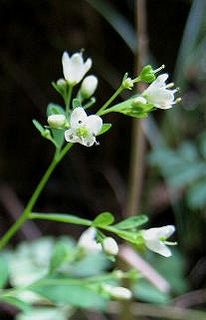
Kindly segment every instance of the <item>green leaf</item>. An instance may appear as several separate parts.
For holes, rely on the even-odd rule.
[[[43,137],[45,133],[45,129],[37,120],[33,119],[32,121],[37,130],[41,133],[41,134]]]
[[[64,107],[63,109],[60,105],[53,103],[49,103],[47,107],[47,117],[54,114],[61,114],[65,115],[65,112]]]
[[[9,275],[9,271],[8,264],[5,258],[1,255],[0,256],[0,288],[4,288],[4,287],[7,283]]]
[[[138,283],[134,286],[133,285],[133,290],[134,296],[138,299],[143,300],[141,301],[157,304],[168,304],[170,301],[170,297],[169,293],[166,292],[162,292],[149,282],[144,279],[140,279],[136,282]]]
[[[106,123],[104,123],[101,130],[97,135],[100,135],[106,133],[112,126],[112,124]]]
[[[153,110],[154,109],[154,105],[150,104],[144,104],[140,102],[136,102],[136,97],[132,97],[134,98],[129,99],[103,111],[102,114],[110,113],[111,112],[115,112],[122,113],[122,114],[136,118],[138,118],[147,117],[149,112]]]
[[[71,255],[74,256],[72,253],[72,248],[68,248],[68,243],[62,240],[59,240],[55,245],[53,250],[53,254],[51,259],[50,268],[50,272],[52,273],[65,262],[71,259]],[[70,259],[68,259],[69,255],[70,255]]]
[[[138,216],[130,217],[118,223],[113,226],[114,227],[118,229],[124,230],[125,229],[132,229],[136,227],[140,226],[148,222],[148,217],[145,215],[142,215]]]
[[[80,225],[91,226],[92,222],[89,220],[80,218],[74,215],[66,214],[50,213],[46,214],[42,213],[31,213],[29,216],[30,219],[37,219],[50,220],[62,222],[74,224]]]
[[[58,285],[58,278],[57,283],[50,285],[43,285],[33,286],[32,291],[33,291],[52,301],[56,303],[66,303],[77,307],[103,309],[105,306],[105,302],[101,296],[94,290],[88,287],[84,284],[72,284]]]
[[[26,311],[26,312],[31,310],[31,305],[30,305],[24,301],[23,301],[20,299],[15,297],[9,296],[2,296],[1,298],[0,296],[0,301],[2,301],[7,302],[7,303],[16,307],[24,311]]]
[[[60,129],[55,129],[51,128],[51,130],[54,142],[55,142],[55,144],[59,150],[61,148],[65,140],[64,139],[64,130]]]
[[[102,212],[104,213],[99,214],[94,220],[92,224],[92,226],[97,227],[102,227],[110,225],[114,222],[114,217],[111,213],[107,212]]]

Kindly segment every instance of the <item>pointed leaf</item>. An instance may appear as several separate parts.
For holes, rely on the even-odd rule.
[[[92,224],[92,226],[96,227],[100,227],[107,226],[113,223],[114,221],[114,217],[111,213],[107,212],[102,212],[104,213],[99,214],[95,219]]]
[[[130,217],[114,225],[115,228],[123,230],[128,229],[132,229],[136,227],[138,227],[148,222],[148,217],[145,215],[142,215],[138,216]]]
[[[104,123],[101,130],[97,135],[100,135],[106,133],[112,126],[112,124],[108,123]]]

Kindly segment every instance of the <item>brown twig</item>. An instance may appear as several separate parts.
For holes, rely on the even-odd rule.
[[[131,157],[129,179],[129,185],[128,187],[129,191],[128,196],[127,211],[127,215],[132,216],[137,215],[140,211],[140,205],[143,185],[143,181],[145,166],[145,157],[146,141],[143,128],[143,125],[146,120],[144,119],[134,119],[133,122],[131,152]],[[147,42],[146,19],[146,5],[145,0],[136,0],[136,19],[138,43],[138,54],[135,61],[137,74],[139,73],[144,65],[146,61],[147,53]],[[137,88],[138,92],[142,92],[145,87],[143,83],[138,83]]]

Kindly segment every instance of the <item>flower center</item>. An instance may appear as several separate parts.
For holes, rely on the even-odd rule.
[[[85,127],[80,127],[76,129],[76,134],[80,137],[86,138],[88,136],[89,132],[89,130]]]

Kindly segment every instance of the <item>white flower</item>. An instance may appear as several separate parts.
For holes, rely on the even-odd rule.
[[[65,115],[61,114],[52,114],[54,115],[50,115],[47,120],[48,124],[53,128],[60,128],[64,126],[66,121],[66,119]]]
[[[93,95],[97,87],[98,81],[97,77],[93,75],[88,75],[83,81],[81,85],[80,91],[83,98],[87,99]]]
[[[171,90],[171,88],[175,85],[172,83],[166,84],[166,81],[168,77],[168,76],[167,72],[163,74],[158,76],[155,81],[151,83],[147,89],[142,93],[142,96],[147,99],[147,102],[152,104],[157,108],[163,109],[167,109],[172,108],[172,105],[180,101],[180,98],[176,99],[175,100],[174,94],[179,90],[175,89]]]
[[[94,253],[98,253],[102,251],[102,247],[100,243],[97,243],[96,238],[96,229],[92,227],[90,227],[85,231],[83,232],[78,241],[78,246],[84,249],[86,252],[96,254]]]
[[[127,300],[131,299],[132,295],[132,292],[128,289],[124,287],[118,286],[114,287],[108,284],[104,285],[103,286],[104,291],[110,294],[112,298],[119,299]]]
[[[111,237],[106,237],[102,242],[102,247],[105,253],[112,256],[116,256],[118,254],[119,248],[116,241]]]
[[[62,58],[63,72],[65,80],[71,85],[73,86],[80,82],[83,78],[84,76],[91,67],[92,63],[92,59],[88,58],[85,63],[83,60],[82,53],[74,53],[70,58],[69,55],[66,51],[63,54]]]
[[[143,230],[143,232],[142,234],[145,241],[145,243],[146,247],[152,251],[157,253],[166,257],[170,257],[172,255],[171,251],[167,246],[165,243],[166,239],[170,237],[174,232],[175,231],[175,227],[172,225],[168,225],[166,226],[165,226],[157,228],[151,228],[147,230]]]
[[[101,131],[102,125],[102,120],[99,116],[95,115],[93,115],[87,116],[86,112],[85,111],[82,107],[79,107],[75,108],[71,115],[70,120],[70,129],[66,130],[65,133],[65,138],[66,142],[79,143],[85,146],[89,147],[96,143],[96,135]]]

